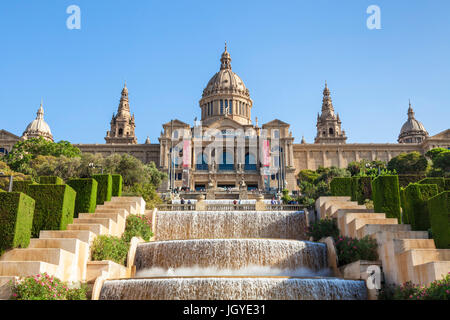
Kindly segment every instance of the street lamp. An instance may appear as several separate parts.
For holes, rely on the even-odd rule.
[[[6,175],[2,172],[0,172],[0,178],[9,178],[9,185],[8,192],[12,192],[13,182],[13,175]]]

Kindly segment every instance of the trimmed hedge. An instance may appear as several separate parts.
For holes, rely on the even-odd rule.
[[[450,191],[445,191],[433,197],[428,200],[428,207],[430,215],[431,232],[435,241],[436,247],[440,249],[450,249],[450,221],[449,223],[450,215]]]
[[[398,175],[399,181],[399,186],[402,187],[406,188],[410,183],[416,183],[421,180],[427,177],[423,174],[400,174]]]
[[[405,190],[405,212],[407,217],[407,221],[411,224],[413,230],[428,230],[430,227],[430,216],[427,204],[427,200],[438,194],[438,189],[437,185],[433,184],[422,184],[416,183],[414,184],[410,184]]]
[[[401,187],[400,188],[399,192],[400,196],[400,200],[402,212],[402,223],[405,224],[409,224],[410,222],[408,217],[406,213],[406,205],[405,192],[405,188]]]
[[[32,237],[38,237],[41,230],[65,230],[68,224],[73,223],[74,209],[75,207],[76,193],[70,186],[66,185],[47,184],[43,185],[38,184],[29,186],[29,195],[36,201],[32,232]]]
[[[119,174],[112,174],[112,196],[116,197],[120,197],[122,193],[123,183],[123,179],[121,175]]]
[[[21,192],[23,193],[28,194],[28,189],[29,185],[36,184],[36,183],[30,180],[25,180],[23,181],[13,181],[13,186],[12,191],[15,192]]]
[[[401,213],[400,210],[400,202],[399,181],[397,175],[385,175],[376,177],[372,182],[372,194],[374,205],[374,211],[377,213],[385,213],[387,218],[397,218],[400,224]]]
[[[350,177],[338,177],[333,179],[330,183],[330,189],[333,197],[334,196],[352,196],[352,178]]]
[[[39,177],[39,184],[55,184],[59,185],[64,184],[64,180],[56,176],[43,176]]]
[[[25,248],[29,245],[33,220],[33,216],[35,205],[35,201],[24,193],[14,192],[9,193],[5,192],[0,194],[0,256],[4,250],[15,248]]]
[[[434,177],[430,178],[427,178],[423,179],[418,182],[420,184],[436,184],[438,188],[439,192],[441,192],[445,191],[445,179],[442,177]]]
[[[358,204],[364,204],[365,199],[371,199],[372,197],[372,189],[371,184],[372,178],[368,176],[363,176],[365,177],[352,177],[352,189],[351,200],[354,201],[358,201]]]
[[[76,199],[75,204],[74,217],[77,218],[79,213],[94,213],[96,208],[97,194],[98,184],[96,180],[91,178],[84,179],[71,179],[66,183],[76,191]]]
[[[112,176],[109,174],[99,174],[97,175],[93,175],[92,178],[96,180],[98,182],[97,195],[97,205],[102,205],[105,201],[110,201],[112,196]]]

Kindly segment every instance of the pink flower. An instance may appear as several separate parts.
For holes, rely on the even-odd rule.
[[[14,292],[13,297],[17,297],[17,294],[15,293]]]

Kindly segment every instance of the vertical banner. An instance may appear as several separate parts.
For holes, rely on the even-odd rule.
[[[189,168],[191,163],[191,141],[189,140],[184,140],[183,143],[183,168]]]
[[[263,166],[266,167],[270,166],[270,151],[269,140],[265,139],[263,143]]]

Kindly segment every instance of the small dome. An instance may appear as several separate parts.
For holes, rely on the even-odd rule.
[[[28,125],[23,134],[23,138],[26,139],[31,138],[35,138],[41,136],[46,139],[49,140],[53,141],[53,137],[49,126],[44,120],[44,110],[41,101],[41,104],[38,110],[36,119],[34,120]]]
[[[428,133],[422,123],[415,118],[414,112],[411,106],[411,103],[409,103],[408,114],[408,119],[403,125],[400,132],[398,140],[399,143],[419,143],[423,141],[426,136],[427,138]]]

